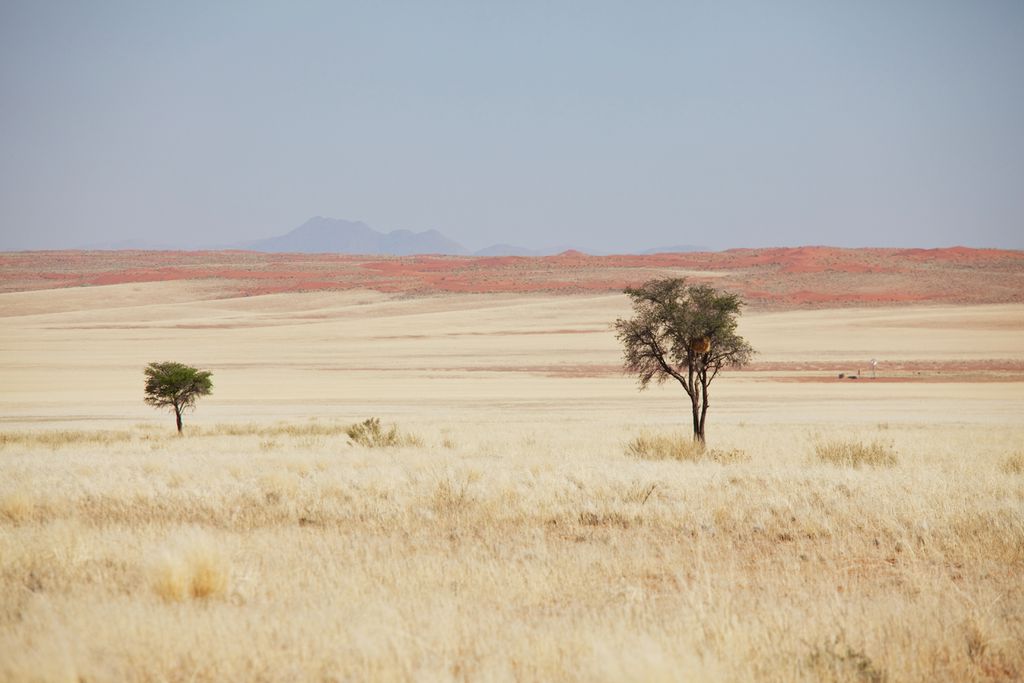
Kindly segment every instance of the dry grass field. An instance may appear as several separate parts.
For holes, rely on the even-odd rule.
[[[751,369],[723,374],[713,385],[706,454],[685,446],[686,405],[671,385],[641,393],[617,370],[620,354],[609,323],[629,310],[621,293],[397,295],[356,289],[226,299],[219,280],[134,283],[0,294],[0,681],[578,680],[583,681],[1012,681],[1024,677],[1024,303],[747,312],[739,330],[761,352]],[[142,404],[142,367],[156,360],[177,360],[213,371],[214,390],[186,420],[186,436],[176,437],[172,417]],[[410,437],[400,446],[371,448],[352,442],[345,430],[373,415]],[[878,379],[870,380],[869,359],[878,358]]]

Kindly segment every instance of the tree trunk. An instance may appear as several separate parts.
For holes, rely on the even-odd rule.
[[[699,439],[701,443],[705,443],[705,428],[706,416],[709,404],[706,380],[702,376],[701,381],[702,388],[701,397],[701,409],[699,421]]]
[[[705,421],[707,409],[706,401],[701,407],[699,415],[695,415],[695,434],[694,438],[702,444],[706,444],[705,433]]]
[[[179,407],[175,407],[175,412],[177,431],[179,435],[182,433],[182,426],[183,428],[182,422],[181,411]]]
[[[696,393],[691,400],[691,407],[693,426],[693,439],[701,444],[705,443],[703,426],[703,422],[700,410],[700,399]]]

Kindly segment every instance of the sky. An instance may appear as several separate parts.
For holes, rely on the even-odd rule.
[[[364,221],[378,230],[437,230],[473,249],[502,242],[534,247],[568,245],[610,252],[689,243],[714,248],[808,245],[1024,247],[1024,2],[1017,0],[686,1],[344,2],[0,0],[0,249],[67,248],[126,240],[181,247],[219,245],[283,234],[315,215]]]

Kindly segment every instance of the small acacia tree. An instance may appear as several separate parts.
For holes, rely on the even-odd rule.
[[[185,409],[194,407],[196,400],[201,396],[209,395],[212,390],[211,373],[176,362],[152,362],[145,369],[145,403],[157,407],[171,407],[174,411],[178,433],[182,433],[182,414]]]
[[[628,288],[624,291],[631,299],[635,316],[630,319],[618,319],[614,326],[624,347],[624,369],[638,376],[641,391],[653,381],[661,383],[671,378],[679,382],[690,400],[694,440],[703,444],[705,440],[705,420],[709,405],[708,388],[721,369],[728,367],[740,367],[748,363],[755,350],[735,331],[743,303],[738,295],[720,291],[706,285],[688,285],[682,278],[653,279],[636,288]]]

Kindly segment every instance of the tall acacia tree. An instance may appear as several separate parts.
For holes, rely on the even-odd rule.
[[[750,344],[735,332],[743,303],[738,295],[718,290],[706,285],[688,285],[683,278],[653,279],[638,287],[624,290],[632,301],[634,318],[617,320],[614,326],[624,347],[624,370],[638,376],[641,391],[654,381],[660,384],[669,379],[677,380],[690,400],[694,440],[705,443],[705,421],[709,405],[708,394],[709,385],[724,367],[741,367],[748,363],[754,352]]]
[[[212,390],[212,374],[177,362],[152,362],[145,369],[145,403],[157,407],[171,407],[174,411],[178,434],[182,433],[182,414],[185,409],[194,407],[196,400],[201,396],[209,395]]]

